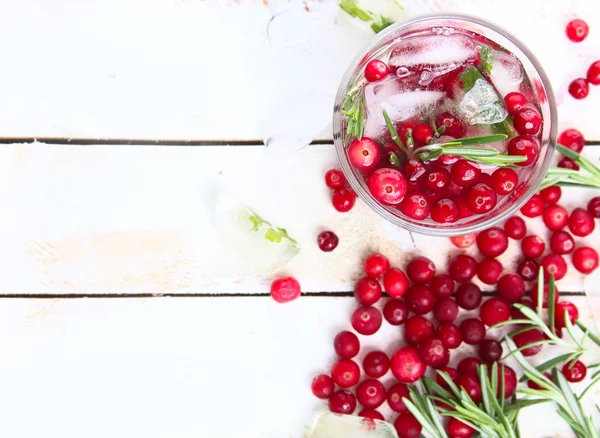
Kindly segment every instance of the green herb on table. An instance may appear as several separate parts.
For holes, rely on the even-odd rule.
[[[286,230],[272,225],[272,224],[265,220],[256,213],[252,212],[248,219],[252,222],[253,226],[250,231],[253,232],[258,232],[262,226],[268,227],[265,232],[264,237],[268,240],[274,243],[280,243],[283,238],[287,240],[297,247],[298,243],[294,238],[290,237]]]
[[[376,34],[391,25],[396,21],[395,19],[378,14],[360,7],[357,0],[340,0],[339,3],[340,8],[342,9],[352,17],[355,17],[365,22],[371,22],[371,28]],[[397,6],[401,8],[401,6],[396,2]]]
[[[554,167],[549,170],[539,189],[540,190],[553,185],[582,187],[593,188],[600,188],[600,167],[592,161],[580,154],[562,145],[557,144],[557,151],[574,161],[580,168],[580,170],[576,170]]]

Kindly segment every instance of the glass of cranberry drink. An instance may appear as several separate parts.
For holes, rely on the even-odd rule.
[[[383,217],[408,230],[431,235],[456,235],[476,232],[508,217],[525,203],[536,191],[550,165],[556,142],[556,106],[549,80],[533,54],[516,38],[492,23],[473,17],[458,15],[420,16],[398,23],[376,36],[356,58],[343,77],[336,98],[333,121],[335,146],[343,170],[351,186],[368,205]]]

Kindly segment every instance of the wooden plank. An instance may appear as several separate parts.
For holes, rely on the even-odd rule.
[[[315,374],[328,372],[335,359],[331,341],[338,331],[349,328],[348,318],[356,303],[350,298],[303,298],[285,305],[278,305],[269,298],[177,299],[71,299],[45,300],[25,299],[3,300],[0,309],[0,345],[3,352],[0,380],[5,396],[0,398],[3,420],[0,424],[0,434],[16,438],[33,436],[90,437],[110,436],[259,438],[274,437],[302,438],[318,414],[326,409],[326,405],[312,396],[309,383]],[[543,408],[527,410],[522,416],[522,436],[537,438],[552,436],[572,437],[568,428],[554,413],[552,404]],[[390,354],[402,343],[399,329],[385,324],[374,337],[360,337],[363,353],[382,348]],[[576,300],[583,318],[588,321],[585,304],[581,298]],[[471,353],[466,350],[453,353],[454,361]],[[388,386],[393,380],[390,373],[381,380]],[[389,419],[395,419],[386,406],[381,409]],[[534,361],[544,361],[541,354]],[[594,401],[593,393],[586,404]],[[584,384],[575,386],[580,391]]]
[[[0,215],[0,233],[3,244],[0,248],[0,294],[243,293],[267,292],[273,276],[262,275],[232,252],[216,234],[212,218],[216,199],[220,193],[233,194],[270,221],[288,230],[300,243],[303,251],[281,272],[292,274],[299,279],[305,292],[351,291],[355,280],[361,275],[362,259],[371,251],[380,251],[388,255],[394,265],[402,266],[417,252],[429,256],[444,270],[446,254],[453,251],[447,240],[414,236],[382,220],[359,200],[350,214],[340,214],[331,207],[329,191],[323,183],[324,171],[337,165],[332,145],[310,147],[291,155],[269,155],[263,147],[152,148],[97,146],[52,146],[36,144],[0,147],[0,182],[5,189],[0,194],[4,214]],[[316,235],[327,228],[340,236],[340,246],[332,253],[321,253],[316,244]],[[568,207],[583,205],[597,192],[571,189],[565,191],[563,203]],[[559,283],[561,290],[582,291],[581,276],[571,269],[568,277]],[[508,269],[519,254],[518,245],[511,241],[511,248],[501,259]],[[598,230],[578,242],[596,246],[600,235]],[[587,153],[597,157],[600,148],[590,147]],[[541,221],[535,220],[535,228],[541,232]]]
[[[48,3],[41,0],[9,0],[4,2],[0,22],[0,40],[10,41],[3,54],[11,63],[0,71],[0,82],[7,85],[0,92],[0,137],[120,138],[147,139],[261,139],[278,134],[294,135],[305,129],[316,138],[331,137],[330,116],[335,92],[345,68],[373,33],[367,28],[360,27],[340,11],[335,1],[216,1],[135,0],[123,5],[121,1]],[[580,128],[589,139],[600,140],[600,126],[595,120],[600,94],[595,88],[584,101],[573,101],[566,92],[569,81],[583,75],[600,50],[596,26],[600,21],[600,13],[593,0],[561,1],[534,0],[526,2],[515,0],[448,0],[444,2],[401,0],[409,16],[422,13],[459,12],[482,16],[507,28],[527,44],[547,69],[560,103],[560,126]],[[579,45],[569,42],[564,35],[564,24],[575,15],[587,19],[592,29],[588,39]]]

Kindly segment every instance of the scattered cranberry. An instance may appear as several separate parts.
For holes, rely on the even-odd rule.
[[[540,191],[540,195],[542,200],[548,204],[556,204],[560,200],[562,193],[562,189],[558,186],[550,186]]]
[[[457,221],[459,217],[459,213],[458,208],[455,202],[450,199],[445,198],[437,201],[433,206],[430,214],[431,218],[434,222],[441,223],[452,223]]]
[[[437,321],[442,322],[454,322],[458,315],[459,310],[458,306],[454,300],[450,298],[441,298],[435,305],[433,311],[434,316]]]
[[[517,185],[518,181],[518,175],[513,169],[509,168],[499,168],[493,172],[491,178],[491,185],[497,194],[501,195],[505,195],[509,194],[514,191]]]
[[[471,246],[475,243],[477,235],[476,233],[472,233],[470,234],[458,236],[454,236],[450,237],[450,239],[454,246],[458,247],[463,249]]]
[[[350,211],[355,204],[356,200],[356,195],[349,189],[342,188],[334,190],[332,197],[332,204],[335,209],[340,212],[346,212]]]
[[[406,412],[398,416],[398,417],[394,422],[394,426],[398,434],[398,438],[419,438],[421,435],[422,427],[418,420],[410,413]]]
[[[520,262],[517,268],[517,272],[523,280],[528,281],[534,281],[537,277],[539,268],[538,264],[535,260],[529,259],[525,259]]]
[[[600,197],[594,197],[589,201],[588,206],[588,212],[595,218],[600,218]]]
[[[334,189],[343,188],[346,182],[344,174],[340,170],[334,169],[330,169],[332,170],[327,171],[325,175],[325,183],[329,188]]]
[[[271,296],[276,302],[281,303],[285,303],[293,300],[299,297],[301,293],[300,286],[297,280],[292,277],[285,277],[274,280],[271,285],[270,292]]]
[[[489,363],[495,362],[499,360],[502,356],[503,350],[501,344],[497,340],[491,339],[484,339],[479,345],[479,355],[482,360]]]
[[[583,363],[579,361],[569,362],[564,365],[562,369],[562,373],[563,373],[567,381],[574,383],[582,381],[585,377],[587,373],[587,367]]]
[[[358,365],[353,361],[348,359],[341,359],[333,365],[331,375],[334,382],[339,386],[343,388],[349,388],[357,384],[359,380],[360,376],[360,369]]]
[[[406,292],[408,288],[408,280],[404,272],[396,268],[391,268],[384,274],[383,281],[385,291],[393,298],[399,298],[403,296]]]
[[[542,215],[544,210],[544,204],[542,199],[540,195],[533,195],[524,205],[521,209],[521,213],[525,216],[530,218],[537,217]]]
[[[377,302],[381,298],[382,292],[381,286],[377,280],[373,278],[369,277],[364,277],[359,279],[355,285],[354,290],[355,297],[360,304],[364,305],[369,306]]]
[[[434,307],[436,299],[428,287],[422,284],[416,284],[409,287],[405,295],[405,301],[409,310],[418,315],[423,315],[430,312]]]
[[[568,90],[572,97],[578,100],[584,99],[589,93],[589,86],[587,80],[584,78],[577,78],[570,83]]]
[[[382,322],[382,316],[380,311],[376,308],[367,306],[363,306],[355,310],[351,318],[351,322],[354,330],[363,335],[371,335],[377,332],[381,326]]]
[[[512,92],[507,94],[504,98],[505,105],[507,110],[509,114],[513,115],[527,104],[527,99],[523,94],[516,92]]]
[[[383,415],[378,411],[373,409],[363,409],[362,411],[358,413],[358,416],[367,419],[372,420],[376,420],[385,421],[385,419]]]
[[[544,273],[544,277],[547,281],[551,275],[554,275],[555,280],[559,280],[563,278],[566,274],[567,270],[566,262],[562,256],[557,254],[552,253],[543,257],[540,262],[540,265],[543,269]]]
[[[589,68],[587,72],[587,77],[586,77],[588,82],[594,85],[600,85],[600,61],[595,61],[597,62],[592,63]]]
[[[322,399],[327,399],[331,397],[334,391],[334,384],[333,380],[329,375],[322,374],[315,377],[312,382],[311,387],[312,392],[317,398]]]
[[[373,59],[367,64],[365,68],[364,74],[367,81],[372,82],[378,81],[387,77],[390,71],[387,65],[382,61],[377,59]]]
[[[424,375],[426,369],[426,365],[420,359],[416,348],[412,346],[406,346],[397,350],[392,357],[391,362],[391,370],[396,379],[402,383],[413,383]]]
[[[587,210],[580,208],[576,208],[571,214],[568,220],[568,226],[571,232],[576,236],[580,237],[584,237],[590,234],[594,231],[595,226],[595,222],[593,217]]]
[[[493,297],[483,303],[480,308],[480,317],[482,322],[486,325],[490,327],[496,324],[510,319],[510,304],[502,299],[501,298]],[[519,279],[520,281],[520,277],[516,276]]]
[[[467,207],[475,214],[481,214],[489,212],[496,206],[497,198],[496,193],[492,188],[487,185],[482,183],[478,183],[471,187],[467,193],[466,198]]]
[[[585,140],[581,132],[575,129],[567,129],[560,134],[558,138],[558,143],[576,152],[581,152],[585,144]]]
[[[466,283],[460,285],[456,292],[456,300],[458,305],[462,308],[466,310],[473,310],[477,308],[481,304],[482,298],[482,294],[480,288],[476,285],[472,283]]]
[[[519,275],[513,274],[504,275],[498,282],[497,287],[498,294],[505,302],[512,303],[520,301],[524,296],[526,292],[526,288],[525,284],[523,280]]]
[[[574,42],[580,42],[584,40],[587,36],[589,32],[589,28],[586,22],[580,19],[574,19],[569,22],[566,27],[566,34],[569,39]]]
[[[421,160],[417,159],[409,159],[404,165],[402,172],[406,179],[411,182],[415,182],[421,180],[425,175],[427,171],[425,165]]]
[[[476,430],[455,417],[450,417],[446,426],[446,429],[451,438],[470,438],[475,434]]]
[[[497,375],[497,381],[500,382],[504,379],[504,398],[510,397],[515,393],[517,386],[517,377],[516,373],[512,368],[508,366],[503,364],[499,364]],[[497,397],[500,397],[500,384],[498,382]],[[488,367],[488,375],[491,375],[492,369]]]
[[[557,231],[552,234],[550,241],[550,248],[554,253],[562,255],[570,253],[574,250],[575,244],[573,237],[569,233],[565,231]]]
[[[417,256],[410,261],[407,266],[406,272],[410,280],[416,283],[428,283],[435,275],[436,268],[434,263],[429,259],[425,257],[421,256]]]
[[[481,169],[474,164],[466,160],[461,159],[454,164],[451,168],[451,178],[453,182],[457,185],[462,187],[469,186],[475,183],[479,178],[481,174]]]
[[[511,310],[511,315],[512,319],[527,319],[521,311],[521,310],[514,306],[513,306]],[[518,303],[534,311],[536,310],[535,306],[531,300],[527,299],[523,299]]]
[[[544,340],[544,333],[537,329],[530,329],[523,332],[516,334],[513,339],[517,347],[520,348],[534,343],[539,342]],[[524,349],[520,352],[525,356],[532,356],[538,354],[542,350],[543,344],[537,344]]]
[[[405,302],[397,299],[390,299],[385,305],[383,311],[383,315],[386,320],[392,325],[396,326],[404,324],[408,317],[409,311],[408,307]]]
[[[480,404],[482,395],[479,379],[477,377],[469,375],[459,375],[456,382],[458,386],[463,388],[467,393],[475,404]]]
[[[421,220],[426,218],[429,216],[431,209],[431,204],[429,199],[422,193],[418,192],[414,192],[406,196],[404,200],[400,203],[399,208],[400,211],[407,216],[413,219]]]
[[[423,123],[419,123],[413,128],[412,133],[413,138],[416,146],[423,146],[429,144],[433,138],[434,134],[432,127],[428,124]]]
[[[388,271],[390,266],[387,258],[383,255],[379,253],[374,253],[367,258],[365,262],[364,269],[365,273],[370,277],[375,278],[379,278]]]
[[[572,325],[579,318],[579,314],[577,306],[570,302],[558,302],[555,307],[555,326],[561,328],[566,326],[565,321],[565,312],[567,312],[568,318]]]
[[[542,119],[540,114],[535,108],[529,107],[525,107],[517,111],[514,115],[513,123],[515,128],[520,134],[532,135],[537,135],[541,127],[542,123]],[[509,154],[514,155],[510,152],[509,150]],[[537,149],[536,154],[537,156]]]
[[[342,331],[335,337],[334,342],[334,348],[336,352],[341,358],[346,359],[350,359],[354,357],[359,353],[360,347],[360,343],[358,337],[354,333],[347,331]]]
[[[373,378],[379,378],[385,375],[388,371],[390,367],[390,363],[389,359],[385,353],[381,351],[372,351],[367,354],[363,360],[363,369],[366,375]]]
[[[521,242],[521,248],[524,256],[530,258],[536,258],[542,255],[545,249],[545,244],[543,240],[539,236],[535,235],[529,235],[524,238]]]
[[[503,268],[502,264],[494,258],[486,258],[478,263],[477,268],[477,275],[480,280],[484,283],[489,285],[496,284],[502,272]]]
[[[441,274],[434,276],[430,283],[430,289],[435,296],[439,298],[448,297],[454,292],[454,280],[447,274]]]
[[[338,236],[333,232],[329,231],[325,231],[320,233],[317,239],[317,242],[320,249],[325,252],[330,252],[334,250],[338,245],[339,241]]]
[[[598,267],[599,261],[598,253],[593,248],[589,247],[579,247],[573,254],[573,264],[576,269],[580,272],[584,274],[589,274],[595,270]]]
[[[567,157],[565,157],[561,159],[557,165],[557,167],[562,168],[564,168],[574,170],[579,170],[579,165],[573,160]]]
[[[435,333],[435,329],[432,323],[427,319],[419,315],[414,315],[408,319],[404,325],[404,338],[406,342],[412,345],[417,345],[424,340],[430,337]]]
[[[504,225],[504,229],[506,234],[511,238],[516,240],[520,240],[526,235],[527,229],[525,222],[522,218],[517,216],[513,216],[506,221]]]
[[[418,354],[425,365],[435,368],[441,368],[446,366],[449,361],[449,352],[442,341],[436,338],[428,338],[419,344],[417,348]]]
[[[437,116],[435,121],[437,127],[445,126],[444,130],[444,134],[455,138],[459,138],[463,137],[466,133],[466,128],[464,124],[451,113],[446,112]],[[453,164],[451,163],[443,163],[446,164]]]
[[[333,394],[329,400],[329,410],[334,413],[343,414],[352,414],[356,408],[356,397],[350,391],[346,390],[339,390]]]
[[[401,172],[396,169],[386,168],[380,168],[373,172],[369,179],[368,186],[371,193],[376,200],[385,204],[391,204],[389,205],[399,204],[403,199],[407,190],[407,184],[405,179]]]
[[[463,321],[460,325],[460,329],[462,337],[464,342],[470,345],[475,345],[480,343],[485,337],[485,327],[483,323],[480,319],[474,318],[468,318]]]
[[[496,257],[505,252],[508,247],[508,238],[504,230],[498,227],[491,227],[479,233],[477,237],[477,246],[482,254],[487,257]]]
[[[543,219],[544,223],[549,230],[555,231],[560,230],[566,226],[568,221],[568,214],[566,210],[562,207],[557,205],[549,205],[544,211],[543,215]]]
[[[367,379],[360,383],[356,389],[356,396],[359,402],[363,407],[373,409],[378,407],[386,400],[386,390],[382,383],[375,379]]]
[[[403,398],[410,398],[410,394],[408,388],[405,384],[401,383],[396,383],[389,388],[387,392],[387,398],[388,404],[393,411],[398,413],[402,413],[409,412],[403,401]]]
[[[478,367],[483,363],[475,357],[467,357],[460,361],[458,365],[457,370],[459,375],[467,375],[473,377],[478,378]]]
[[[531,290],[531,299],[536,309],[539,303],[538,300],[538,283],[534,283]],[[542,307],[544,308],[548,308],[548,295],[549,293],[548,284],[545,283],[544,286],[542,298],[543,298]],[[555,305],[559,299],[559,291],[555,286]]]
[[[528,380],[527,382],[527,386],[532,389],[539,390],[543,390],[546,388],[544,388],[533,381],[532,380]],[[547,372],[543,373],[543,374],[546,378],[548,380],[552,381],[552,376]]]
[[[437,336],[448,349],[454,349],[459,347],[462,342],[462,335],[458,327],[452,323],[441,323],[438,327],[436,333]]]
[[[470,256],[463,254],[459,254],[453,258],[450,262],[448,270],[451,277],[455,280],[462,283],[470,281],[474,277],[476,273],[477,264],[474,258]]]

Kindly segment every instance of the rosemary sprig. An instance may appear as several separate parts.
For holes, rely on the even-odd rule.
[[[365,117],[364,108],[364,96],[362,88],[365,84],[361,82],[347,93],[343,103],[341,113],[348,117],[346,129],[346,135],[344,143],[348,144],[351,138],[354,137],[360,140],[363,134]]]
[[[578,153],[562,145],[557,144],[557,151],[576,162],[580,167],[580,171],[555,167],[551,168],[548,172],[545,178],[539,188],[540,190],[553,185],[572,185],[580,187],[600,188],[600,168],[595,163]]]
[[[407,157],[410,155],[408,149],[404,145],[401,140],[398,133],[393,124],[386,110],[382,108],[382,113],[387,127],[389,132],[390,132],[391,138]]]
[[[248,218],[252,223],[253,225],[250,231],[254,232],[258,232],[261,227],[267,227],[264,236],[266,239],[274,243],[280,243],[284,239],[288,240],[294,247],[298,248],[298,242],[289,235],[286,230],[273,225],[269,222],[265,220],[254,212],[252,212]]]

